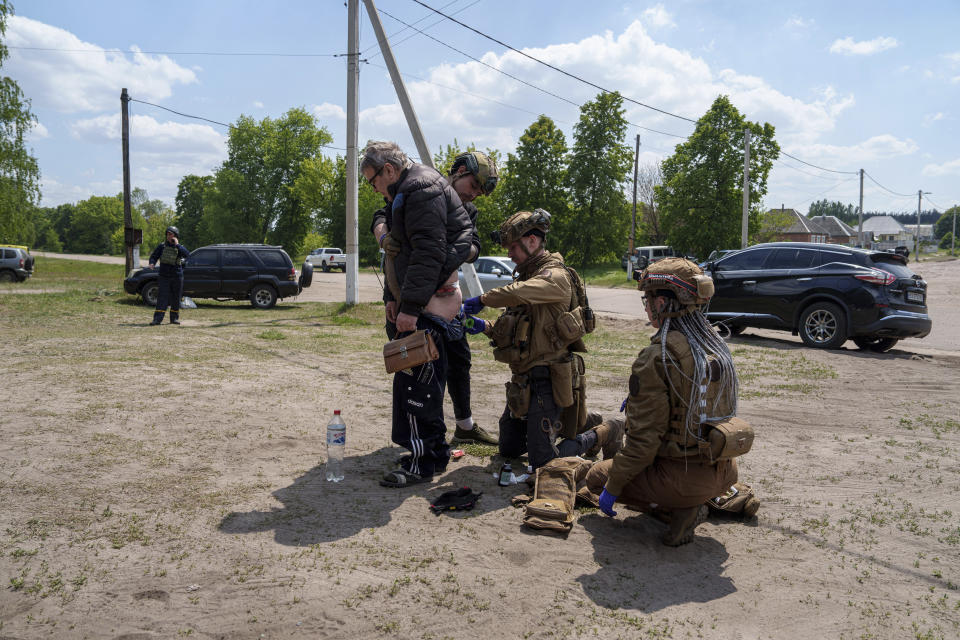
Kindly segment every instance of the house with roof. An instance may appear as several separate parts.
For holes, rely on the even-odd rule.
[[[914,240],[914,233],[908,228],[904,227],[901,223],[891,216],[874,216],[864,220],[863,225],[864,232],[871,231],[874,237],[873,249],[893,249],[898,246],[913,246]]]
[[[765,223],[774,226],[776,235],[776,241],[795,242],[807,242],[824,243],[828,242],[829,233],[817,223],[806,217],[794,209],[787,209],[782,207],[778,209],[770,209],[765,216]]]
[[[808,219],[808,221],[827,233],[827,242],[834,244],[843,244],[848,245],[857,243],[857,231],[835,216],[815,216]],[[865,229],[864,234],[864,242],[870,242],[870,237]]]

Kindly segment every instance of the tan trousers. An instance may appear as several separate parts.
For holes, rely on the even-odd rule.
[[[649,511],[652,505],[673,509],[687,508],[703,504],[706,500],[722,494],[737,481],[738,475],[736,460],[721,461],[714,465],[697,462],[662,458],[657,457],[653,463],[629,482],[617,498],[617,502],[634,506],[643,511]],[[596,496],[601,493],[608,478],[614,458],[594,464],[585,478],[586,487]]]

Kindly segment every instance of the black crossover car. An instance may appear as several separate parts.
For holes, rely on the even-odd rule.
[[[858,249],[828,244],[782,242],[755,245],[706,264],[705,269],[714,279],[715,294],[706,313],[711,321],[721,321],[736,335],[746,327],[787,330],[799,335],[807,346],[838,349],[849,337],[861,348],[880,352],[888,350],[902,338],[927,336],[933,326],[926,307],[926,282],[906,266],[906,258],[895,253]]]
[[[253,307],[265,309],[273,307],[279,299],[296,295],[311,284],[313,269],[312,264],[304,263],[299,279],[289,255],[281,247],[258,244],[218,244],[200,248],[193,251],[183,267],[184,277],[183,295],[195,298],[211,298],[221,300],[236,300],[249,299]],[[158,270],[138,268],[132,270],[124,281],[124,289],[128,294],[140,294],[145,304],[152,306],[156,304],[158,289]]]

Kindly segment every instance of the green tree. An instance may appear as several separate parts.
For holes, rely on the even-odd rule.
[[[568,150],[564,134],[549,117],[542,115],[521,134],[515,154],[508,154],[506,165],[503,169],[500,183],[494,194],[499,200],[499,220],[485,233],[481,229],[481,240],[489,238],[489,231],[497,227],[507,216],[518,211],[542,208],[550,212],[556,222],[567,219],[569,212],[569,202],[566,189],[567,173],[567,156]]]
[[[34,125],[36,118],[30,111],[30,100],[24,96],[17,82],[6,76],[0,76],[0,241],[18,243],[33,241],[35,232],[30,216],[39,200],[39,168],[36,160],[26,148],[24,136]],[[9,55],[4,39],[8,17],[14,13],[13,5],[7,0],[0,0],[0,67]]]
[[[180,180],[175,201],[176,216],[174,222],[188,247],[199,247],[210,243],[214,239],[201,236],[201,224],[204,212],[203,200],[205,191],[213,184],[213,176],[204,176],[188,175]]]
[[[260,122],[243,115],[231,129],[228,142],[228,157],[217,172],[212,184],[203,191],[204,233],[208,232],[219,242],[268,242],[284,246],[291,255],[299,254],[303,240],[311,225],[309,208],[305,206],[294,187],[308,160],[318,157],[323,146],[333,141],[326,127],[318,126],[315,117],[302,108],[294,108],[278,119],[265,118]]]
[[[114,251],[113,238],[119,228],[122,234],[123,218],[123,203],[121,197],[94,196],[86,200],[78,202],[72,209],[69,230],[65,249],[72,253],[95,254],[107,254]]]
[[[31,244],[32,247],[41,250],[56,252],[61,252],[63,249],[63,245],[55,225],[58,218],[58,208],[46,207],[38,207],[33,210],[32,218],[34,231],[34,238]]]
[[[670,244],[680,252],[705,257],[713,250],[736,248],[741,245],[743,148],[744,130],[749,127],[751,134],[750,172],[749,237],[754,237],[761,229],[762,199],[767,191],[767,179],[773,160],[779,156],[779,147],[774,138],[774,127],[768,123],[763,124],[748,122],[733,105],[727,96],[719,96],[708,111],[698,121],[695,129],[687,141],[676,146],[675,153],[663,161],[664,184],[657,189],[662,221]]]
[[[830,202],[824,199],[811,203],[806,217],[811,218],[817,216],[834,216],[849,225],[856,223],[858,218],[857,209],[853,204],[845,204],[839,201]]]
[[[623,100],[618,92],[601,94],[581,107],[580,119],[574,129],[574,142],[567,174],[571,206],[557,221],[558,244],[567,261],[577,266],[615,260],[624,243],[630,222],[630,207],[625,196],[624,188],[632,168],[633,153],[630,147],[624,144],[627,123],[624,117]]]
[[[948,231],[941,239],[938,245],[940,249],[950,249],[953,244],[953,235],[951,231]]]
[[[941,238],[953,231],[954,217],[955,213],[960,218],[960,206],[954,206],[944,212],[944,214],[939,217],[934,226],[934,234],[936,238]]]

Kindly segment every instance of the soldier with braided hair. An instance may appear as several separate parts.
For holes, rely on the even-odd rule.
[[[713,283],[696,264],[682,258],[667,258],[648,266],[638,278],[648,319],[658,331],[633,363],[625,412],[625,443],[615,457],[593,465],[586,477],[586,487],[593,496],[599,493],[599,507],[609,516],[617,515],[612,506],[617,501],[669,518],[669,529],[662,542],[675,547],[692,541],[695,529],[707,516],[706,500],[724,493],[737,482],[737,464],[731,455],[717,456],[712,425],[733,421],[750,427],[736,418],[738,379],[730,351],[700,310],[713,294]]]

